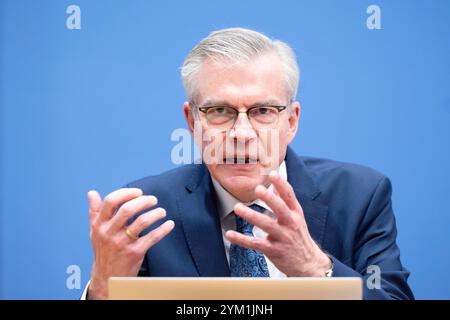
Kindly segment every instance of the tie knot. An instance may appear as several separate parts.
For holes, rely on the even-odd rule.
[[[236,220],[236,231],[243,234],[253,236],[253,225],[249,222],[236,215],[235,214]],[[248,207],[260,213],[264,212],[265,210],[264,208],[256,204],[253,204]]]

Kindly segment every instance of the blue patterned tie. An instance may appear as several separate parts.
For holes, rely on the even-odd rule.
[[[269,277],[269,271],[264,256],[261,252],[243,247],[233,244],[231,244],[229,253],[230,259],[230,271],[232,277]],[[236,231],[248,236],[253,236],[253,225],[247,221],[236,215]],[[254,204],[249,207],[258,212],[263,212],[265,209],[258,205]]]

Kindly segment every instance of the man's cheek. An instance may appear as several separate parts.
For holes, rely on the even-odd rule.
[[[264,171],[260,174],[267,174],[274,168],[279,165],[280,139],[280,131],[277,129],[272,129],[268,130],[261,130],[259,133],[259,145],[258,149],[261,168]]]
[[[210,165],[220,164],[223,163],[224,154],[223,141],[223,136],[220,130],[214,129],[207,129],[202,131],[201,148],[199,145],[199,150],[202,150],[202,159],[205,164]]]

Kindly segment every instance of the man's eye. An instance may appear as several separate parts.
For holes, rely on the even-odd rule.
[[[227,110],[223,107],[216,107],[218,108],[214,108],[213,111],[218,114],[224,114],[226,111]]]
[[[211,108],[208,112],[210,115],[219,116],[229,116],[233,115],[233,110],[229,108],[225,107],[213,107],[215,108]]]
[[[259,107],[261,108],[257,108],[257,110],[256,110],[258,114],[263,115],[267,114],[268,112],[269,114],[269,109],[265,107]]]

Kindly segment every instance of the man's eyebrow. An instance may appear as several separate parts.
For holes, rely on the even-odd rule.
[[[212,100],[206,100],[202,105],[203,107],[214,106],[224,106],[237,107],[225,100],[216,100],[210,99]],[[274,99],[266,99],[268,100],[263,100],[255,102],[250,105],[246,106],[246,107],[250,108],[256,106],[280,105],[283,105],[278,100]]]
[[[224,100],[214,100],[210,99],[212,100],[206,100],[202,105],[203,107],[214,106],[234,106],[228,102]]]

